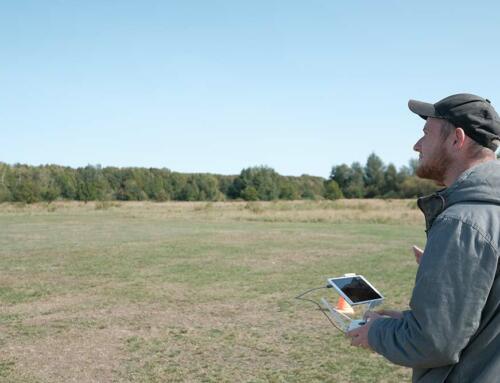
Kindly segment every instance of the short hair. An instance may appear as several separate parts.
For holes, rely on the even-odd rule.
[[[473,158],[479,158],[490,157],[495,154],[495,150],[490,149],[480,144],[471,138],[470,143],[468,150],[468,154]],[[445,119],[441,119],[441,129],[440,131],[443,141],[458,127],[449,121]],[[492,142],[498,146],[500,146],[500,141],[496,140]],[[466,134],[469,138],[471,137]]]
[[[449,121],[445,119],[440,119],[441,124],[441,128],[440,133],[441,133],[441,137],[444,141],[456,128],[456,126],[452,123]]]
[[[471,139],[470,141],[470,145],[468,151],[470,156],[474,158],[481,158],[495,156],[495,151],[489,148],[482,145]]]

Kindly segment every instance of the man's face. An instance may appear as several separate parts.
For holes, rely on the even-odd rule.
[[[448,151],[445,134],[443,134],[444,125],[444,121],[440,119],[428,117],[423,130],[424,134],[412,148],[419,153],[419,163],[416,172],[418,177],[436,181],[439,185],[444,185],[445,174],[452,160]]]

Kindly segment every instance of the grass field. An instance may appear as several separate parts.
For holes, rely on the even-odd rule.
[[[0,204],[0,382],[376,382],[401,382],[410,380],[410,371],[390,364],[379,356],[351,346],[313,304],[292,299],[301,292],[324,284],[326,277],[352,272],[363,274],[386,296],[385,307],[406,308],[416,271],[411,244],[424,245],[423,219],[412,201],[343,201],[334,202],[202,203],[76,203],[61,202],[28,206]],[[323,290],[311,296],[317,298],[328,293],[335,300],[332,291]]]

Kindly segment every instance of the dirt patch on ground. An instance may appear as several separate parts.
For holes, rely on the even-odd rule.
[[[9,341],[2,347],[1,360],[15,360],[15,369],[21,373],[28,374],[46,382],[112,382],[127,381],[127,367],[133,358],[126,348],[130,339],[139,339],[144,342],[160,341],[161,345],[153,352],[148,348],[142,350],[137,363],[142,363],[151,358],[165,357],[167,365],[173,361],[179,366],[192,366],[193,370],[185,370],[176,372],[190,377],[202,370],[206,362],[210,361],[215,365],[224,366],[224,357],[231,359],[223,349],[228,346],[226,342],[211,342],[210,337],[231,336],[232,352],[247,356],[236,360],[250,365],[252,360],[264,358],[266,345],[276,344],[276,337],[269,334],[257,344],[250,339],[265,322],[267,327],[269,310],[263,305],[248,302],[240,304],[230,303],[199,303],[194,305],[186,303],[170,308],[159,305],[132,305],[84,310],[74,313],[68,313],[63,309],[69,300],[37,304],[36,313],[30,309],[30,317],[23,321],[24,326],[39,326],[46,329],[62,321],[69,326],[60,332],[53,332],[42,338]],[[92,321],[98,324],[96,328],[82,328],[79,324],[83,320]],[[249,357],[249,349],[253,349],[252,353],[257,355]],[[192,353],[198,354],[193,363]],[[259,358],[259,348],[263,354]]]
[[[59,335],[20,344],[9,344],[3,347],[2,359],[14,360],[16,370],[23,373],[27,373],[46,382],[111,382],[116,381],[116,374],[121,368],[121,361],[127,357],[122,349],[123,339],[130,337],[130,332],[124,329],[118,328],[108,329],[83,331],[79,329],[73,329]]]

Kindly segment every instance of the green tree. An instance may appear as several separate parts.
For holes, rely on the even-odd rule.
[[[353,172],[351,168],[346,164],[341,164],[332,168],[330,176],[330,180],[335,181],[342,190],[346,190],[351,183],[353,176]]]
[[[344,192],[344,195],[348,198],[363,198],[366,193],[364,169],[359,162],[354,162],[351,166],[352,171],[350,183]]]
[[[220,193],[219,188],[219,183],[216,177],[210,174],[196,174],[192,176],[193,183],[194,182],[198,189],[199,193],[198,200],[218,201],[222,199],[221,191]]]
[[[365,188],[364,179],[365,177],[363,168],[359,163],[355,162],[349,167],[348,165],[344,164],[333,167],[330,175],[330,179],[336,182],[339,186],[345,198],[362,198],[365,193]]]
[[[400,188],[398,182],[398,173],[396,168],[393,164],[389,164],[386,169],[384,175],[384,180],[382,192],[383,197],[388,198],[397,198],[399,194],[398,195]]]
[[[306,199],[312,199],[314,200],[323,198],[325,190],[324,179],[320,177],[318,177],[307,175],[301,175],[296,181],[298,184],[298,190],[301,198]]]
[[[18,202],[33,203],[40,201],[41,197],[39,191],[38,185],[31,180],[33,179],[21,177],[18,182],[13,188],[11,193],[12,197],[12,201]]]
[[[12,198],[10,190],[6,185],[0,183],[0,203],[4,202],[8,202],[11,201]]]
[[[122,194],[124,200],[133,200],[140,201],[148,199],[146,194],[138,184],[135,178],[129,178],[123,183]]]
[[[384,188],[384,165],[381,159],[373,152],[368,158],[365,167],[364,171],[365,175],[366,197],[371,198],[378,197],[382,195]]]
[[[339,186],[336,181],[332,180],[328,180],[330,181],[326,181],[325,188],[325,199],[336,200],[344,197],[341,190]]]
[[[414,198],[423,196],[431,194],[437,190],[438,188],[436,184],[433,181],[421,179],[416,176],[410,176],[405,179],[401,185],[401,190],[400,195],[404,198]]]
[[[222,193],[223,197],[223,198],[228,197],[230,197],[230,189],[236,177],[234,176],[227,176],[217,175],[218,184],[218,188],[221,193]]]
[[[191,177],[189,177],[180,192],[179,197],[180,200],[189,201],[196,201],[200,200],[200,191],[198,186],[194,179]]]
[[[279,197],[280,199],[291,200],[296,200],[300,198],[299,192],[297,183],[296,185],[293,180],[287,177],[283,177],[280,182],[279,184],[279,188],[280,192]]]
[[[30,167],[26,165],[16,164],[12,167],[12,171],[9,178],[10,184],[11,200],[17,202],[35,203],[41,200],[40,185],[39,178],[37,174],[37,170],[33,167]]]
[[[257,190],[252,186],[247,186],[241,193],[241,198],[242,198],[247,201],[257,201],[259,198]]]
[[[74,169],[67,167],[57,167],[52,173],[53,180],[59,191],[59,197],[64,198],[62,199],[72,200],[76,199],[77,193],[77,186],[76,175]]]
[[[171,195],[172,195],[174,200],[185,200],[186,196],[185,190],[187,182],[187,176],[183,174],[176,172],[172,172],[168,177],[168,183],[172,191]]]
[[[165,190],[164,181],[161,170],[150,168],[147,172],[147,176],[144,191],[149,199],[157,201],[165,201],[169,199],[169,193]]]
[[[414,175],[416,174],[416,170],[418,167],[419,160],[415,158],[414,158],[410,160],[409,159],[409,163],[410,175]]]
[[[0,162],[0,203],[2,202],[6,202],[11,201],[12,198],[10,189],[9,188],[8,183],[10,170],[10,166],[4,163]]]
[[[250,186],[254,188],[257,192],[259,200],[271,200],[278,199],[280,194],[280,189],[279,184],[280,176],[271,168],[264,166],[252,167],[244,169],[234,181],[230,189],[230,195],[234,198],[244,198],[242,194],[243,190]]]
[[[109,190],[109,186],[102,172],[102,169],[100,165],[93,166],[89,165],[84,168],[77,168],[77,199],[84,201],[101,200],[107,198]]]

